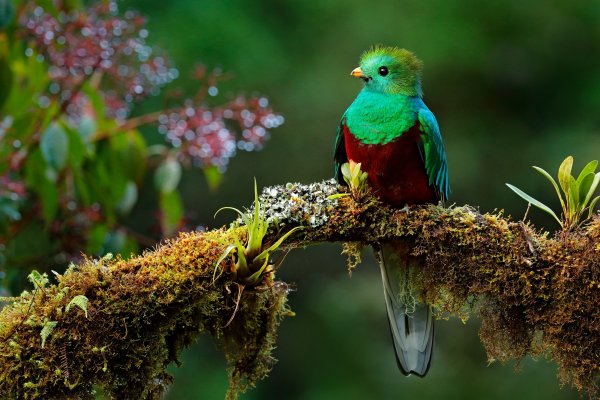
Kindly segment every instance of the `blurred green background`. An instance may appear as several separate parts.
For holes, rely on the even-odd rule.
[[[441,125],[448,156],[452,191],[450,202],[479,206],[481,211],[503,209],[520,220],[527,205],[504,186],[510,181],[555,208],[557,204],[551,186],[529,166],[538,165],[553,172],[567,155],[574,154],[577,170],[600,154],[600,1],[575,1],[510,0],[481,2],[464,0],[402,1],[327,0],[323,1],[297,0],[214,1],[196,0],[123,0],[121,8],[136,8],[149,17],[150,41],[168,50],[185,78],[198,60],[233,73],[235,78],[220,86],[223,99],[243,89],[267,95],[273,107],[287,118],[284,126],[273,131],[272,139],[261,153],[242,153],[233,159],[219,190],[210,194],[201,171],[187,171],[181,186],[187,214],[194,224],[215,227],[228,222],[228,215],[213,219],[214,211],[224,205],[239,207],[250,204],[254,176],[261,187],[291,181],[310,182],[332,176],[332,148],[338,119],[362,86],[349,75],[362,51],[374,44],[395,45],[413,50],[425,63],[424,82],[425,100]],[[478,339],[476,317],[464,325],[456,320],[438,322],[433,364],[427,379],[403,378],[396,368],[385,312],[378,268],[367,248],[363,263],[349,279],[339,244],[313,247],[290,254],[278,278],[296,283],[297,291],[289,299],[297,316],[283,321],[276,356],[279,360],[270,376],[243,399],[370,399],[405,398],[434,399],[575,399],[578,393],[569,388],[559,388],[555,366],[544,361],[524,360],[521,372],[515,375],[513,365],[487,364],[485,353]],[[176,378],[167,399],[222,399],[227,385],[224,359],[207,336],[183,355],[183,366],[172,370]],[[555,223],[535,209],[529,215],[537,225],[554,230]],[[135,111],[155,110],[161,99],[151,99]],[[148,138],[157,136],[153,127],[144,131]],[[149,215],[142,207],[135,215]]]

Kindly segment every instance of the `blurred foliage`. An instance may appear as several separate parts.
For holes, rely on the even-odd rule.
[[[112,252],[127,256],[188,227],[179,189],[182,167],[194,167],[206,171],[211,188],[217,187],[230,159],[239,151],[260,150],[268,138],[268,130],[280,126],[284,119],[272,111],[266,98],[237,96],[229,100],[217,99],[218,85],[226,76],[219,70],[209,70],[198,64],[187,87],[195,89],[187,96],[173,92],[157,110],[136,116],[130,115],[134,104],[160,93],[160,89],[180,75],[164,52],[147,44],[148,31],[144,17],[133,11],[120,12],[115,1],[101,1],[85,6],[78,1],[45,0],[21,1],[3,0],[0,5],[0,138],[3,144],[0,150],[0,289],[18,292],[28,269],[34,265],[43,270],[61,267],[85,254],[96,255]],[[140,189],[148,179],[153,174],[156,192],[151,195],[159,212],[145,209],[146,219],[154,222],[153,230],[140,233],[128,226],[127,217],[139,203]],[[150,146],[138,127],[154,124],[154,144]]]

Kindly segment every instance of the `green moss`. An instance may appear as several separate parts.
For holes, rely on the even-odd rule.
[[[205,234],[182,234],[177,240],[169,241],[156,250],[130,260],[115,259],[87,260],[80,265],[71,267],[64,275],[58,278],[59,282],[33,294],[26,294],[4,309],[0,315],[3,339],[0,343],[0,364],[13,366],[0,370],[0,394],[10,398],[92,398],[93,387],[97,386],[110,398],[158,399],[173,379],[166,373],[167,364],[176,360],[182,348],[190,345],[200,332],[210,332],[223,347],[231,369],[233,390],[242,390],[266,375],[273,363],[270,353],[273,348],[278,324],[287,311],[285,284],[273,283],[276,289],[245,293],[233,322],[227,329],[223,329],[234,309],[231,303],[230,283],[225,275],[213,283],[212,268],[231,232],[221,230]],[[64,312],[72,298],[88,298],[87,313]],[[57,322],[42,351],[40,333],[44,324],[44,319]],[[68,288],[69,296],[61,295]]]
[[[221,229],[205,233],[187,233],[131,260],[113,259],[87,260],[71,268],[53,284],[24,293],[0,311],[0,385],[0,398],[38,398],[93,399],[95,387],[110,398],[159,399],[172,381],[165,368],[202,332],[210,333],[221,346],[229,365],[231,387],[227,397],[233,398],[268,375],[275,361],[271,356],[281,318],[291,314],[287,305],[288,286],[268,278],[263,285],[241,291],[226,272],[214,278],[214,266],[227,245],[233,242],[234,231]],[[360,246],[374,245],[401,238],[413,256],[424,260],[420,273],[415,278],[426,300],[437,306],[439,318],[456,315],[464,321],[472,311],[478,313],[482,321],[480,336],[491,360],[520,359],[526,355],[545,355],[557,362],[560,379],[595,396],[600,364],[600,217],[581,229],[550,236],[522,222],[514,222],[499,213],[481,214],[469,207],[420,207],[404,212],[383,207],[370,195],[354,201],[349,195],[332,202],[327,198],[337,191],[334,183],[327,183],[271,188],[273,205],[265,203],[268,216],[279,223],[267,239],[276,238],[280,228],[286,231],[297,224],[305,227],[288,247],[303,247],[308,244],[329,241],[353,242],[345,248],[353,258],[358,255]],[[65,311],[70,301],[87,297],[87,319],[84,311]],[[40,333],[48,320],[56,322],[43,347]],[[244,228],[234,232],[242,239]],[[314,211],[320,218],[311,218]]]

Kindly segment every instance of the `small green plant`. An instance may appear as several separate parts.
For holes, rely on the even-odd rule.
[[[215,267],[215,273],[223,268],[221,264],[227,257],[231,256],[233,260],[229,271],[233,274],[233,279],[244,285],[251,286],[255,286],[263,282],[263,278],[277,269],[270,259],[271,255],[276,252],[285,240],[296,231],[303,228],[297,226],[286,233],[273,242],[262,243],[269,227],[269,223],[265,217],[264,206],[259,202],[256,181],[254,187],[255,200],[254,198],[254,210],[245,213],[233,207],[223,207],[216,212],[226,209],[232,210],[238,213],[244,222],[247,232],[247,241],[245,246],[234,232],[234,243],[229,245],[218,260]]]
[[[563,229],[569,229],[577,227],[582,223],[591,218],[594,208],[600,197],[600,196],[593,197],[600,181],[600,172],[595,172],[598,165],[598,160],[590,161],[582,170],[576,179],[571,173],[573,164],[573,156],[568,156],[561,164],[558,171],[558,184],[550,174],[540,167],[533,166],[534,169],[539,172],[549,180],[553,186],[559,199],[562,209],[562,215],[560,219],[551,208],[509,183],[505,184],[518,195],[531,204],[543,210],[555,218]],[[587,216],[583,218],[586,212]]]
[[[345,181],[348,185],[352,193],[356,195],[360,195],[364,194],[367,188],[366,182],[368,177],[368,173],[361,171],[361,163],[355,163],[345,163],[341,166],[341,170],[343,177]]]
[[[341,172],[344,180],[350,189],[350,193],[340,193],[328,197],[328,199],[337,199],[346,196],[350,194],[356,198],[360,198],[367,192],[368,188],[367,183],[368,173],[361,170],[361,163],[344,163],[341,167]]]

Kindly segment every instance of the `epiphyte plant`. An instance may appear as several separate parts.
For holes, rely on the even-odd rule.
[[[272,254],[278,250],[286,239],[296,231],[303,228],[295,227],[272,242],[262,243],[269,228],[269,223],[265,216],[264,205],[259,202],[256,180],[254,186],[254,208],[245,212],[233,207],[224,207],[218,210],[217,213],[225,209],[234,210],[241,218],[247,231],[246,245],[242,243],[237,233],[233,230],[233,244],[229,244],[215,265],[215,277],[218,270],[223,271],[222,263],[230,256],[232,257],[229,272],[233,275],[233,279],[246,286],[256,286],[262,283],[265,277],[272,273],[276,268],[271,259]]]
[[[346,196],[350,194],[356,198],[360,198],[367,193],[368,189],[367,181],[368,173],[361,170],[361,163],[347,162],[342,164],[340,169],[343,178],[350,190],[350,193],[340,193],[329,196],[329,199],[334,199]]]
[[[600,196],[593,197],[600,181],[600,172],[595,172],[598,165],[598,160],[590,161],[582,170],[576,179],[571,173],[573,165],[573,156],[568,156],[561,164],[558,171],[558,184],[548,172],[538,166],[533,166],[533,168],[547,178],[554,187],[562,208],[562,215],[560,219],[551,208],[509,183],[505,184],[518,195],[529,203],[537,207],[551,215],[561,226],[565,230],[569,230],[577,227],[592,217],[594,208],[600,197]],[[587,211],[587,216],[584,217]]]

